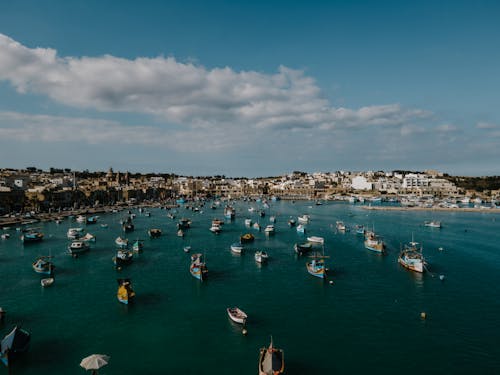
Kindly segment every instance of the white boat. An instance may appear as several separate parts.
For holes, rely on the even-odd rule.
[[[240,243],[233,243],[230,247],[231,251],[235,253],[236,254],[241,254],[243,251],[243,245]]]
[[[307,240],[312,243],[315,244],[319,244],[323,245],[324,243],[324,239],[323,237],[315,236],[309,236],[311,237],[307,237]]]
[[[54,282],[54,278],[52,277],[48,278],[44,278],[40,280],[41,285],[42,287],[46,287],[51,286]]]
[[[229,318],[236,323],[241,324],[246,324],[247,314],[237,307],[233,307],[233,308],[226,308]]]
[[[70,254],[77,254],[85,252],[89,250],[91,248],[90,247],[86,242],[82,241],[74,241],[69,245],[68,249]]]
[[[265,234],[268,235],[273,235],[275,233],[275,229],[274,225],[270,224],[269,226],[268,224],[264,230]]]
[[[256,261],[256,262],[261,263],[265,263],[268,259],[269,258],[268,254],[264,251],[256,251],[254,256]]]
[[[80,238],[83,234],[83,228],[69,228],[67,232],[67,238],[72,240]]]

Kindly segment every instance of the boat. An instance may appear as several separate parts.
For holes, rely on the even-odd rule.
[[[297,233],[304,234],[306,230],[304,225],[303,224],[299,224],[296,228]]]
[[[93,235],[89,233],[86,233],[84,236],[79,238],[79,240],[88,242],[91,241],[95,242],[96,241],[96,237]]]
[[[117,237],[115,241],[115,243],[118,247],[122,248],[126,248],[128,245],[128,239],[124,239],[120,237]]]
[[[275,229],[274,225],[270,224],[269,226],[268,224],[264,230],[265,234],[268,235],[273,235],[275,233]]]
[[[290,227],[294,227],[296,225],[296,221],[292,218],[291,217],[288,221],[289,228]]]
[[[247,233],[240,236],[240,243],[250,243],[254,241],[255,237],[250,233]]]
[[[49,259],[53,258],[50,256],[39,256],[32,264],[33,270],[37,273],[51,275],[55,267],[51,261]]]
[[[298,219],[299,223],[306,224],[308,223],[310,219],[310,215],[306,214],[301,215],[303,216],[298,216]]]
[[[155,228],[153,228],[148,230],[148,234],[150,238],[155,238],[160,237],[162,233],[161,229]]]
[[[314,244],[318,244],[323,245],[324,243],[324,239],[323,237],[315,236],[309,236],[311,237],[307,237],[307,239],[310,243]]]
[[[79,239],[83,234],[84,229],[82,228],[69,228],[67,232],[67,238],[72,240]]]
[[[348,231],[348,229],[346,225],[345,225],[343,221],[337,221],[336,223],[336,227],[337,231],[344,232]]]
[[[232,243],[230,247],[231,251],[236,254],[241,254],[243,251],[243,245],[240,243]]]
[[[29,345],[31,336],[29,332],[17,326],[15,326],[11,332],[4,337],[0,343],[0,359],[8,368],[11,363],[10,363],[18,354],[26,352],[29,348]]]
[[[190,272],[192,276],[201,281],[204,281],[207,276],[208,272],[208,270],[204,261],[203,260],[203,254],[192,254],[191,259]]]
[[[143,241],[139,240],[136,240],[133,244],[132,248],[134,252],[139,253],[143,251],[144,244]]]
[[[248,316],[246,313],[237,307],[233,307],[231,308],[227,308],[227,313],[230,319],[236,323],[245,325]]]
[[[90,246],[86,242],[78,240],[74,241],[72,241],[68,248],[69,253],[73,255],[73,254],[77,254],[85,252],[89,250],[90,250]]]
[[[366,232],[364,244],[365,248],[379,253],[383,253],[384,251],[385,246],[383,242],[373,231]]]
[[[211,227],[209,229],[211,232],[217,234],[221,232],[221,226],[219,224],[215,224],[213,223]]]
[[[267,253],[268,252],[262,251],[256,251],[254,257],[256,261],[257,262],[262,264],[263,263],[267,262],[267,261],[269,257]]]
[[[404,247],[401,251],[398,258],[398,262],[404,267],[408,269],[416,272],[423,273],[425,268],[426,263],[422,253],[422,246],[418,247],[419,243],[415,242],[412,235],[412,241],[404,245]]]
[[[55,280],[53,277],[48,277],[50,278],[44,278],[40,280],[40,283],[42,287],[47,287],[52,286]]]
[[[25,243],[39,242],[43,240],[44,234],[33,229],[30,230],[21,236],[21,240]]]
[[[97,216],[91,216],[86,218],[86,223],[89,224],[96,224],[98,220],[99,217]]]
[[[265,347],[260,349],[260,352],[258,365],[259,375],[278,375],[284,373],[284,353],[282,349],[274,348],[273,343],[272,336],[270,344],[266,349]]]
[[[133,259],[133,252],[128,250],[123,249],[119,249],[116,251],[116,255],[112,259],[115,265],[118,266],[126,265],[131,263]]]
[[[294,246],[294,251],[299,255],[303,255],[311,251],[312,249],[312,244],[308,242],[300,244],[298,243],[297,242]]]
[[[248,218],[246,220],[245,218],[244,224],[245,222],[245,226],[250,227],[252,224],[252,220]]]
[[[426,221],[424,222],[424,226],[436,228],[441,228],[442,226],[440,221],[436,221],[432,220],[433,221]]]
[[[135,298],[135,292],[133,291],[130,279],[126,278],[128,279],[117,279],[118,284],[117,297],[118,301],[127,305],[130,303],[132,303]]]
[[[316,255],[318,254],[310,256],[312,257],[311,261],[306,263],[306,267],[308,272],[312,275],[319,278],[325,279],[326,277],[326,271],[324,258],[327,258],[323,255]]]

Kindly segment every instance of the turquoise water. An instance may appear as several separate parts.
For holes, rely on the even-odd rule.
[[[492,374],[500,372],[500,229],[500,214],[443,212],[366,211],[357,206],[340,203],[326,203],[319,207],[307,202],[272,202],[265,219],[247,211],[249,202],[236,202],[236,220],[225,223],[222,234],[214,235],[208,229],[213,218],[223,218],[222,207],[214,211],[207,205],[201,214],[179,207],[177,217],[186,216],[193,220],[184,240],[176,236],[175,220],[168,219],[166,210],[154,209],[150,218],[136,212],[135,231],[127,236],[131,240],[141,238],[145,240],[144,252],[129,266],[117,272],[111,260],[115,252],[114,238],[122,234],[119,222],[126,212],[100,215],[100,223],[109,223],[108,229],[93,225],[86,228],[98,238],[91,251],[75,259],[66,254],[66,230],[78,224],[67,220],[60,224],[43,222],[44,242],[23,246],[13,229],[9,240],[0,241],[0,304],[8,313],[0,332],[2,338],[14,324],[19,323],[32,333],[31,348],[13,367],[13,374],[85,374],[78,364],[82,358],[95,352],[111,355],[110,363],[99,374],[235,374],[257,374],[258,348],[268,345],[271,333],[277,346],[285,350],[286,374],[352,374],[366,372],[374,374],[471,374]],[[293,251],[293,244],[304,239],[287,225],[287,219],[304,213],[312,214],[306,235],[323,236],[332,285],[308,274],[305,267],[306,257],[298,258]],[[411,240],[412,232],[417,242],[422,242],[431,273],[419,275],[404,269],[396,263],[400,244]],[[362,238],[353,231],[337,234],[333,226],[338,219],[353,227],[356,223],[374,227],[388,245],[388,255],[380,256],[364,249]],[[40,277],[30,267],[37,255],[54,255],[56,283],[45,290],[39,283]],[[202,284],[189,274],[190,255],[182,252],[185,245],[192,245],[192,252],[205,252],[210,279]],[[135,305],[125,306],[116,300],[117,277],[131,277],[137,295]],[[243,225],[246,217],[268,224],[270,214],[277,215],[276,234],[270,238]],[[237,305],[249,315],[247,337],[228,320],[225,308]],[[230,245],[246,232],[255,233],[256,240],[242,256],[232,255]],[[265,249],[271,257],[268,264],[258,267],[253,258],[254,249]],[[161,238],[149,240],[146,229],[160,227],[164,234]],[[423,227],[423,221],[433,219],[442,221],[443,229]],[[426,312],[427,320],[420,319],[420,312]]]

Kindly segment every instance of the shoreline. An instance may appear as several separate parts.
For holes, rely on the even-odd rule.
[[[500,213],[500,208],[492,208],[488,209],[484,208],[475,208],[471,207],[461,208],[456,208],[434,207],[414,207],[392,206],[362,206],[363,209],[367,210],[390,211],[430,211],[453,212],[460,212],[493,213]]]

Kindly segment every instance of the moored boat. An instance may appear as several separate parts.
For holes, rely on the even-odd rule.
[[[260,352],[258,365],[259,375],[278,375],[284,373],[284,353],[282,349],[274,348],[273,343],[272,336],[270,344],[266,349],[265,347],[260,349]]]
[[[236,323],[241,324],[245,324],[248,317],[246,313],[237,307],[233,307],[231,308],[227,308],[226,310],[228,315],[230,319]]]
[[[122,303],[127,304],[132,303],[135,298],[135,293],[132,287],[130,279],[126,278],[128,279],[117,279],[118,284],[117,297],[118,301]]]

